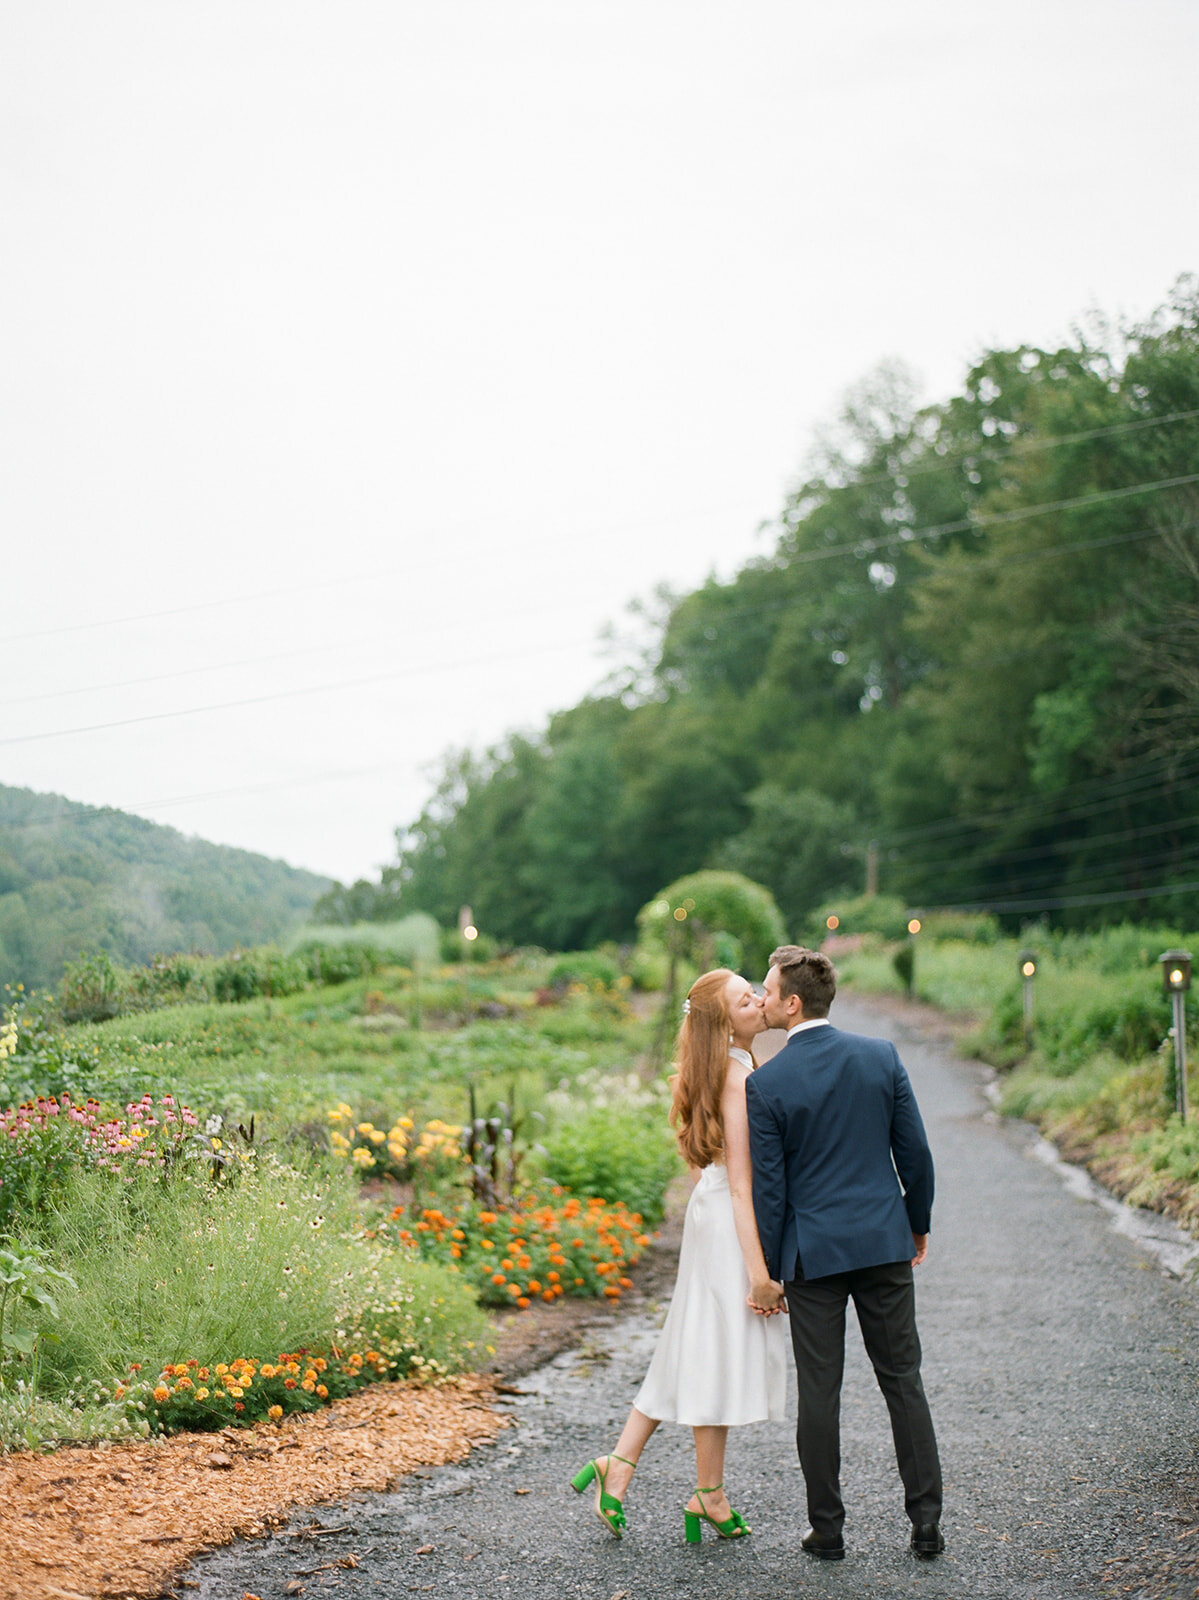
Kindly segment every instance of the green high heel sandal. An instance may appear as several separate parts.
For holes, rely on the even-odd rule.
[[[701,1519],[713,1526],[719,1536],[726,1539],[749,1537],[751,1531],[740,1512],[730,1508],[731,1514],[724,1522],[718,1522],[703,1509],[699,1513],[684,1509],[686,1542],[692,1544],[701,1543]],[[709,1488],[697,1488],[695,1494],[700,1500],[702,1508],[704,1494],[714,1493],[723,1488],[722,1484]]]
[[[600,1469],[596,1460],[590,1460],[571,1481],[571,1485],[577,1493],[582,1493],[593,1481],[595,1486],[594,1507],[597,1516],[615,1537],[621,1538],[626,1524],[622,1502],[605,1491],[607,1469]],[[605,1459],[609,1461],[616,1460],[635,1468],[636,1464],[611,1452]]]

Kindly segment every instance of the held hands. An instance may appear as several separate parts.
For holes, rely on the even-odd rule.
[[[747,1299],[747,1304],[755,1313],[765,1316],[774,1316],[786,1309],[785,1304],[783,1286],[781,1282],[766,1279],[751,1286],[751,1291]]]

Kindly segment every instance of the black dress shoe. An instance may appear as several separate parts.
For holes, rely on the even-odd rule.
[[[944,1539],[938,1523],[914,1525],[912,1532],[910,1544],[913,1552],[918,1558],[931,1560],[944,1551]]]
[[[801,1538],[801,1546],[805,1552],[822,1560],[837,1561],[844,1559],[846,1549],[841,1535],[832,1536],[820,1535],[809,1527]]]

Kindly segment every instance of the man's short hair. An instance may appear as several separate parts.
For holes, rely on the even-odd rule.
[[[837,974],[831,960],[821,952],[793,945],[785,945],[775,950],[770,957],[770,965],[778,968],[780,991],[783,995],[797,995],[802,1001],[804,1018],[826,1017],[836,992]]]

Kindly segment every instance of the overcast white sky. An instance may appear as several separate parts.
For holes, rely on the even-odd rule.
[[[0,622],[0,781],[120,808],[344,878],[373,874],[427,797],[436,760],[448,746],[487,744],[576,700],[607,671],[598,632],[662,580],[685,589],[768,548],[761,532],[842,391],[887,357],[915,367],[930,400],[954,390],[968,361],[988,344],[1057,340],[1088,307],[1139,317],[1162,300],[1177,273],[1199,266],[1195,0],[840,0],[190,0],[0,0],[0,474],[6,602]]]

